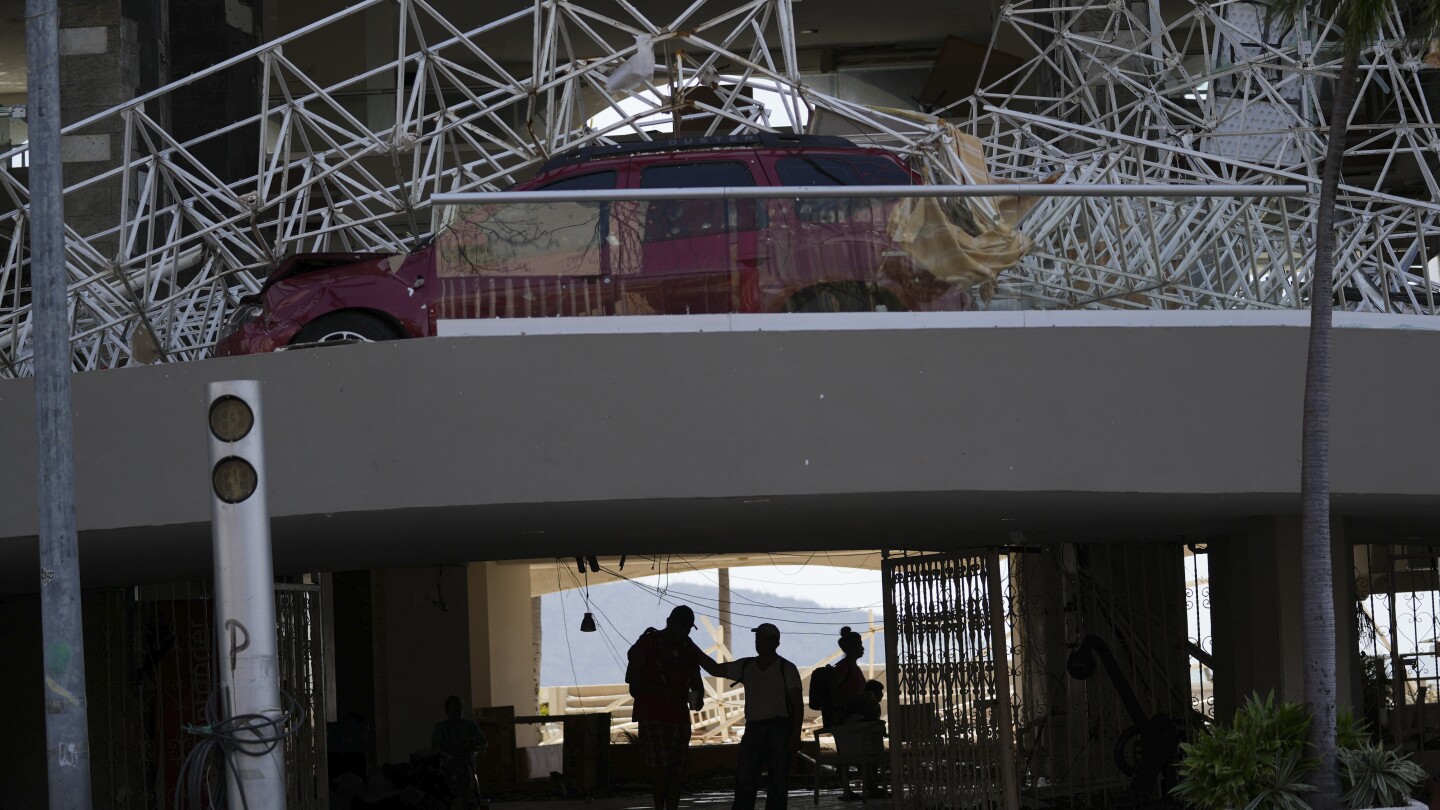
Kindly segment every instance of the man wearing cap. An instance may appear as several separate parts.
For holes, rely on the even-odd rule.
[[[715,676],[722,675],[722,668],[689,639],[689,634],[696,624],[691,607],[682,605],[673,609],[663,630],[645,632],[630,649],[627,676],[633,697],[633,716],[638,724],[640,750],[643,763],[652,770],[652,792],[655,810],[678,810],[683,773],[691,733],[689,693],[700,686],[698,667]]]
[[[732,810],[754,810],[762,766],[769,770],[766,798],[766,810],[786,810],[788,799],[788,775],[793,754],[799,746],[803,710],[800,675],[795,665],[777,654],[781,633],[775,625],[765,622],[754,629],[756,656],[722,664],[725,676],[745,686],[745,731],[740,746],[736,792]]]

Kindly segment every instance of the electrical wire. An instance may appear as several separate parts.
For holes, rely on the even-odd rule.
[[[668,591],[661,595],[657,589],[638,582],[615,571],[601,567],[604,571],[650,593],[657,593],[661,601],[677,606],[686,605],[700,615],[719,621],[718,614],[695,610],[696,606],[706,608],[705,602],[696,601],[699,597],[683,598],[687,595],[677,591]],[[814,625],[835,627],[848,625],[852,622],[821,622],[787,619],[778,620],[791,624]],[[754,614],[740,613],[732,610],[730,615],[771,621],[777,617]],[[790,630],[790,634],[832,636],[833,632]],[[669,593],[677,593],[681,599],[670,598]]]
[[[560,558],[556,558],[557,594],[559,598],[562,615],[562,631],[565,637],[567,652],[567,657],[572,674],[572,682],[575,686],[577,692],[579,691],[578,678],[575,668],[574,658],[569,636],[568,619],[566,614],[564,600],[565,594],[562,587]],[[561,707],[563,712],[568,707]]]
[[[612,657],[622,670],[625,668],[625,664],[614,648],[607,637],[602,633],[601,638],[609,650]],[[601,613],[602,617],[613,626],[613,622],[610,622],[601,609],[594,603],[589,600],[587,595],[586,603],[587,609],[593,607]],[[578,578],[573,571],[569,574],[577,584],[578,588]],[[573,658],[572,660],[572,669],[573,667]]]
[[[817,607],[813,608],[774,605],[759,601],[738,592],[732,592],[733,597],[737,597],[750,604],[771,609],[814,614],[833,614],[853,612],[874,607],[882,603],[879,601],[856,607],[832,608]],[[698,568],[688,561],[682,560],[695,572],[718,586],[718,579],[710,575],[706,570]],[[764,580],[749,580],[732,576],[732,579],[741,579],[745,581],[759,581],[764,582]],[[867,582],[856,584],[871,584]]]
[[[806,612],[818,610],[828,614],[834,614],[856,612],[882,604],[878,602],[856,608],[838,609],[811,609],[752,602],[757,607],[769,608],[780,612]],[[690,605],[703,604],[707,596],[691,593],[671,588],[666,595],[673,594]],[[830,621],[810,621],[795,619],[782,619],[783,621],[800,624],[827,626],[842,626],[854,624],[854,620]],[[735,611],[732,607],[732,616],[769,620],[775,617],[760,614],[749,614]],[[651,587],[637,582],[638,586],[649,589]]]
[[[238,770],[235,763],[238,756],[267,757],[288,738],[297,733],[306,715],[302,704],[287,692],[280,690],[285,710],[275,717],[252,713],[236,715],[227,719],[220,719],[219,698],[221,687],[215,687],[207,701],[204,726],[184,725],[183,730],[203,738],[186,756],[178,772],[173,795],[173,807],[179,810],[184,807],[184,798],[188,794],[191,808],[216,808],[215,798],[226,793],[224,773],[227,768]],[[245,810],[249,808],[243,780],[235,779],[241,804]]]

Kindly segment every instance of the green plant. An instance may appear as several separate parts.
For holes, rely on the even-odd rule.
[[[1184,757],[1178,767],[1181,781],[1171,792],[1196,810],[1310,810],[1305,796],[1315,789],[1306,777],[1317,769],[1319,758],[1306,756],[1312,749],[1307,740],[1311,719],[1303,704],[1276,701],[1272,693],[1263,699],[1253,695],[1236,713],[1229,726],[1218,725],[1192,743],[1182,745]],[[1348,711],[1337,715],[1336,738],[1340,749],[1345,805],[1351,808],[1395,806],[1425,775],[1419,766],[1372,741],[1364,722],[1355,720]]]
[[[1349,808],[1393,807],[1402,805],[1409,797],[1413,788],[1420,784],[1427,776],[1423,768],[1408,758],[1373,742],[1366,741],[1354,748],[1343,747],[1338,751],[1344,795],[1342,800]]]
[[[1275,808],[1279,810],[1312,810],[1301,794],[1313,791],[1313,786],[1300,780],[1301,774],[1313,766],[1313,762],[1308,768],[1298,749],[1290,752],[1280,759],[1268,784],[1262,785],[1258,794],[1246,805],[1245,810],[1258,810],[1262,808]]]
[[[1182,745],[1184,757],[1178,768],[1181,780],[1172,792],[1186,803],[1201,810],[1304,810],[1309,807],[1300,796],[1311,788],[1303,779],[1316,765],[1316,760],[1304,756],[1310,721],[1303,705],[1276,701],[1272,693],[1263,699],[1253,695],[1236,713],[1229,727],[1219,726],[1193,743]]]

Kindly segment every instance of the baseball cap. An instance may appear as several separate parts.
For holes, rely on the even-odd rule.
[[[751,630],[757,635],[772,635],[778,638],[780,634],[778,627],[771,623],[766,622],[759,625]]]
[[[692,628],[696,628],[694,612],[689,606],[681,605],[674,608],[671,613],[667,624],[685,626]]]

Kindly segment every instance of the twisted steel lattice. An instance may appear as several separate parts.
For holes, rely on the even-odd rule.
[[[834,122],[894,149],[941,181],[957,182],[952,129],[938,121],[869,108],[810,88],[799,71],[789,0],[696,0],[673,20],[649,19],[627,1],[610,17],[577,0],[550,0],[464,31],[422,0],[365,0],[339,13],[67,128],[67,132],[115,131],[120,157],[112,168],[67,187],[67,198],[118,186],[121,203],[113,225],[93,233],[67,231],[74,367],[81,370],[205,357],[228,310],[284,256],[297,251],[405,251],[428,231],[432,193],[502,188],[560,150],[626,136],[653,137],[638,122],[683,115],[712,134],[772,130],[788,121]],[[1002,5],[991,43],[1023,41],[1034,53],[1015,71],[940,114],[983,140],[994,179],[1075,183],[1314,183],[1327,131],[1323,96],[1338,66],[1337,31],[1329,20],[1278,32],[1266,26],[1263,4],[1241,0],[1184,3],[1162,18],[1158,3],[1090,0],[1055,10],[1036,0]],[[1294,308],[1306,305],[1315,198],[1186,199],[1052,198],[1033,208],[1023,226],[1036,245],[1022,263],[1002,274],[990,307],[1195,308]],[[1404,47],[1400,18],[1365,55],[1339,215],[1336,281],[1345,309],[1436,315],[1440,276],[1436,244],[1425,240],[1440,214],[1440,136],[1432,114],[1435,80],[1423,53]],[[31,338],[26,240],[28,192],[9,167],[25,162],[23,145],[0,155],[0,190],[13,208],[0,221],[0,378],[30,374]],[[259,66],[259,114],[181,143],[158,112],[187,84]],[[397,14],[395,59],[323,87],[293,57],[319,36],[364,14]],[[622,104],[605,92],[605,77],[636,51],[635,35],[648,35],[665,68]],[[241,141],[255,156],[249,175],[229,183],[197,156]],[[489,53],[485,42],[530,42],[528,72]],[[755,100],[755,87],[777,94],[773,110]],[[595,113],[609,109],[616,123],[600,126]],[[714,97],[689,92],[703,83],[717,88]]]

